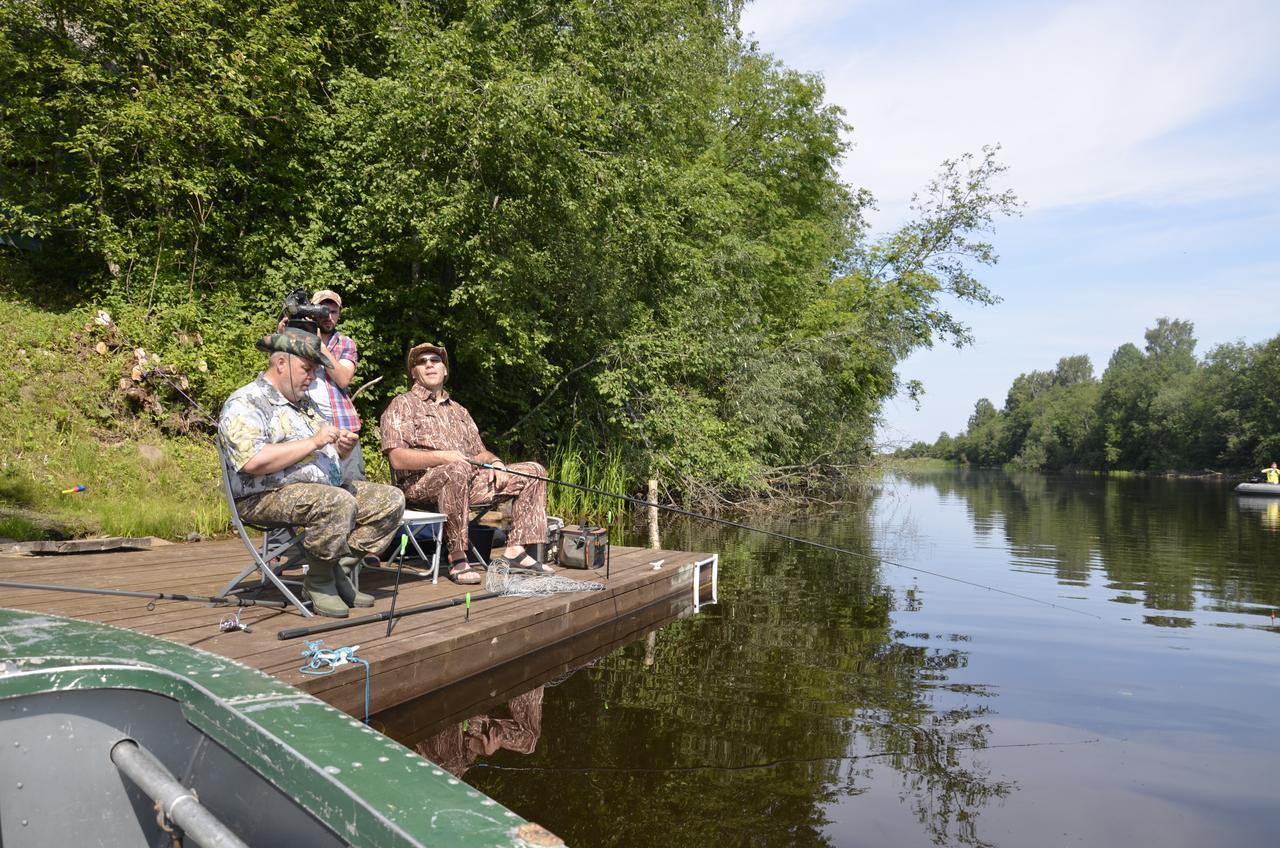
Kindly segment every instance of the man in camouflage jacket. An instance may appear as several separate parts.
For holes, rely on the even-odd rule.
[[[230,483],[240,517],[254,524],[303,527],[308,568],[303,587],[318,614],[346,618],[350,606],[372,607],[373,597],[358,591],[351,578],[359,558],[385,550],[399,526],[404,506],[404,495],[394,487],[358,480],[342,482],[341,459],[356,446],[356,434],[325,422],[306,393],[323,358],[316,335],[288,329],[261,339],[257,346],[270,352],[267,369],[254,381],[231,394],[222,409],[218,427],[224,448],[236,472]]]

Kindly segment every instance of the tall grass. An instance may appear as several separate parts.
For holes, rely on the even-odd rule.
[[[548,467],[548,475],[551,479],[579,485],[606,492],[628,495],[628,479],[624,469],[620,449],[586,452],[571,437],[553,451]],[[551,483],[548,487],[548,512],[566,519],[566,523],[587,523],[605,525],[612,515],[615,525],[620,526],[628,511],[628,504],[620,499]]]

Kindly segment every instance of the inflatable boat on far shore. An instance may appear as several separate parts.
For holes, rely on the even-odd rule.
[[[1259,495],[1280,497],[1280,484],[1276,484],[1261,482],[1243,482],[1235,487],[1235,492],[1239,494]]]

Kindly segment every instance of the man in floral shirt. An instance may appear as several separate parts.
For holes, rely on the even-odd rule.
[[[426,343],[411,348],[406,363],[414,384],[411,390],[394,398],[381,417],[381,444],[409,504],[433,506],[446,517],[450,579],[459,584],[477,584],[481,577],[467,564],[468,534],[467,522],[470,504],[513,498],[513,524],[503,556],[511,566],[544,574],[555,571],[551,566],[538,562],[525,548],[546,541],[546,482],[503,472],[508,466],[486,448],[468,411],[450,397],[443,387],[448,375],[448,353],[443,346]],[[547,475],[544,467],[534,461],[509,465],[511,470],[541,477]],[[496,466],[496,470],[478,467],[475,462]]]
[[[305,393],[323,359],[318,336],[300,331],[288,330],[262,338],[257,346],[270,352],[267,369],[253,382],[235,391],[223,406],[219,422],[221,441],[236,472],[230,483],[240,516],[254,524],[304,527],[303,547],[309,564],[303,587],[318,614],[346,618],[350,606],[372,607],[374,599],[354,586],[351,573],[361,557],[384,550],[399,526],[404,506],[403,494],[394,487],[357,480],[342,481],[341,461],[356,446],[356,434],[324,421]]]

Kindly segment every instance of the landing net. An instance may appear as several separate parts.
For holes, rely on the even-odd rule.
[[[548,575],[530,574],[521,570],[512,571],[506,563],[496,558],[490,565],[487,572],[486,589],[490,592],[503,595],[528,596],[544,596],[569,592],[603,591],[607,586],[598,582],[573,579],[556,574]]]

